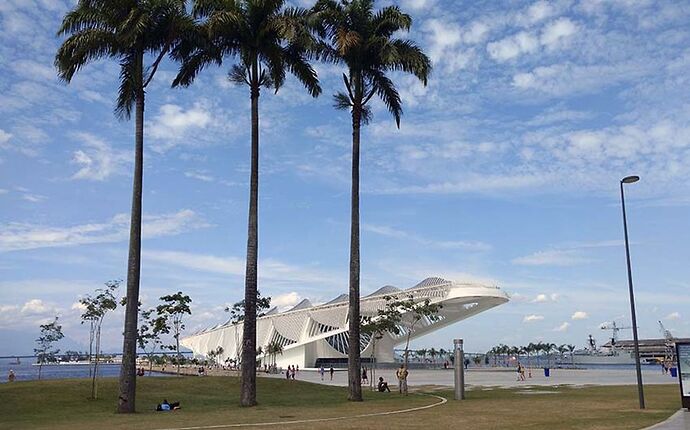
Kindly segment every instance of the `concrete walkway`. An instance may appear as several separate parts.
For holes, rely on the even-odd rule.
[[[551,369],[551,377],[545,377],[542,369],[532,369],[532,377],[524,381],[517,381],[516,372],[512,370],[502,369],[470,369],[466,374],[466,383],[470,386],[475,386],[501,388],[512,388],[532,386],[573,385],[575,386],[596,385],[636,385],[636,379],[635,368],[631,369]],[[453,369],[432,369],[411,369],[408,380],[410,386],[436,386],[453,387]],[[340,386],[347,386],[347,371],[336,371],[332,381],[327,371],[322,382],[318,372],[304,369],[297,373],[297,379],[305,381]],[[663,374],[655,368],[643,370],[643,383],[648,384],[678,384],[678,379]],[[376,376],[383,376],[391,387],[396,386],[395,369],[380,369]],[[284,378],[284,375],[270,375],[279,378]]]
[[[665,421],[642,430],[690,430],[690,412],[686,409],[681,409]]]

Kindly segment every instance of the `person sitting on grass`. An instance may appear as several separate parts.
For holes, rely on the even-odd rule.
[[[378,384],[378,391],[381,392],[390,392],[390,389],[387,382],[385,382],[383,377],[379,377]]]

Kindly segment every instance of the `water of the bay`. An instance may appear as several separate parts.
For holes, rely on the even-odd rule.
[[[13,359],[0,359],[0,383],[4,383],[8,381],[9,370],[13,370],[16,376],[17,381],[33,380],[38,379],[38,366],[31,365],[36,361],[32,359],[22,359],[21,364],[17,364]],[[89,365],[66,365],[43,365],[41,372],[41,379],[47,379],[84,378],[89,378]],[[120,364],[99,364],[98,369],[98,375],[101,377],[115,377],[119,376],[120,368]],[[154,372],[151,376],[165,376]]]

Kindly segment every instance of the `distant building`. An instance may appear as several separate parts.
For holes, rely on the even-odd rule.
[[[286,312],[278,312],[277,308],[273,308],[264,316],[257,319],[257,346],[263,347],[277,341],[283,348],[283,353],[276,356],[276,366],[298,365],[303,368],[326,364],[346,363],[349,344],[348,335],[348,296],[343,294],[326,303],[314,306],[307,298]],[[402,298],[411,296],[416,300],[430,299],[432,303],[439,303],[443,306],[437,316],[423,319],[416,324],[411,337],[416,338],[507,302],[509,297],[497,287],[471,283],[460,283],[438,278],[428,278],[411,288],[402,290],[392,286],[385,286],[361,299],[361,316],[375,316],[378,309],[383,309],[386,303],[385,296],[396,295]],[[236,358],[242,338],[242,324],[235,325],[228,321],[183,338],[180,343],[193,351],[195,355],[203,356],[221,346],[224,350],[220,357],[221,361]],[[404,315],[400,335],[387,334],[376,342],[376,359],[380,362],[394,362],[393,348],[405,342],[408,333],[405,322],[411,317]],[[371,356],[372,343],[370,337],[362,334],[360,347],[363,361]]]

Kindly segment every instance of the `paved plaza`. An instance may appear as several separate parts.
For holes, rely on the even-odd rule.
[[[545,377],[542,369],[532,369],[532,377],[522,381],[517,381],[516,371],[507,369],[470,369],[466,371],[466,384],[470,387],[476,386],[510,388],[510,387],[568,385],[582,386],[587,385],[636,385],[636,376],[634,368],[630,369],[551,369],[549,377]],[[453,387],[453,369],[411,369],[408,381],[410,386],[420,386],[429,385]],[[347,372],[341,369],[336,371],[331,382],[327,368],[323,382],[316,369],[303,369],[298,372],[297,379],[310,382],[323,383],[328,385],[347,386]],[[662,374],[659,368],[655,367],[643,370],[643,383],[648,384],[678,384],[678,379]],[[396,386],[395,369],[379,369],[376,376],[383,376],[393,390]],[[286,377],[279,374],[271,377]]]

